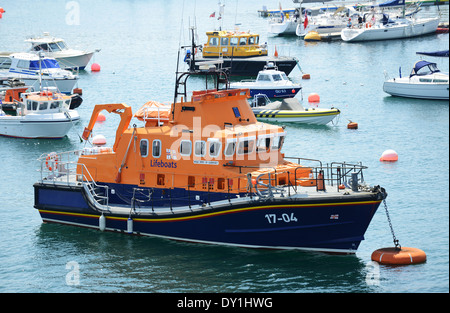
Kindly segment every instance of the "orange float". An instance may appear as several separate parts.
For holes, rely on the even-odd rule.
[[[320,96],[316,93],[311,93],[308,97],[308,102],[312,103],[316,103],[320,102]]]
[[[350,122],[347,126],[348,129],[356,129],[358,128],[358,124],[355,122]]]
[[[373,251],[371,258],[372,260],[381,264],[392,265],[402,265],[415,264],[422,263],[426,261],[426,256],[425,252],[417,248],[405,247],[398,248],[394,247],[389,247],[387,248],[383,248]]]

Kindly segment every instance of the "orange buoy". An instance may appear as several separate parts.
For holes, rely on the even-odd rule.
[[[106,119],[105,115],[101,113],[99,113],[96,120],[98,122],[104,122]]]
[[[93,63],[91,66],[91,71],[96,72],[100,71],[100,65],[97,63]]]
[[[76,94],[82,95],[82,89],[80,88],[75,88],[74,90],[73,88],[73,93]]]
[[[348,129],[356,129],[358,128],[358,124],[356,122],[352,122],[350,121],[347,126]]]
[[[275,45],[275,48],[274,57],[278,57],[278,53]]]
[[[311,93],[308,97],[308,102],[312,103],[319,102],[320,102],[320,96],[316,93]]]
[[[303,74],[302,77],[302,79],[310,79],[310,74]]]
[[[405,247],[398,248],[392,247],[383,248],[373,251],[371,258],[372,260],[381,264],[394,265],[402,265],[415,264],[422,263],[426,261],[426,256],[425,252],[417,248]]]
[[[380,161],[393,162],[399,161],[398,160],[398,156],[397,152],[391,149],[390,149],[383,152],[381,158],[380,156]]]

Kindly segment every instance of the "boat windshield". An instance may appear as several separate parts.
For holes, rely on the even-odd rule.
[[[42,69],[55,68],[60,68],[59,64],[58,63],[55,59],[44,59],[42,60],[41,61],[41,65]],[[39,61],[37,60],[33,60],[31,61],[30,62],[29,69],[32,70],[39,70]]]
[[[273,75],[272,76],[274,81],[279,81],[283,80],[283,79],[280,74],[275,74]]]

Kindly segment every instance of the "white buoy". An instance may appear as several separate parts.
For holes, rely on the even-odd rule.
[[[106,143],[106,139],[104,135],[99,134],[99,135],[94,136],[92,140],[92,142],[93,144],[98,146],[105,145]]]
[[[390,162],[394,162],[398,161],[398,156],[397,152],[391,149],[390,149],[383,152],[381,158],[380,156],[380,161]]]
[[[127,221],[127,233],[129,233],[129,234],[133,233],[133,221],[130,216]]]
[[[104,215],[102,214],[99,218],[99,228],[102,232],[103,231],[106,229],[106,219]]]

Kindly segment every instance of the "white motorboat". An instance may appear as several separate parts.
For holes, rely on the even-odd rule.
[[[326,125],[340,114],[340,110],[336,108],[318,108],[314,107],[308,108],[304,108],[296,98],[290,98],[272,102],[263,94],[254,95],[254,99],[252,103],[252,110],[257,120],[266,122],[287,123],[322,125]]]
[[[26,93],[21,94],[23,101],[17,103],[16,115],[8,115],[2,110],[0,104],[0,135],[9,137],[24,138],[61,138],[67,135],[74,123],[80,119],[80,117],[77,111],[69,109],[72,97],[47,89],[43,89],[43,91]]]
[[[30,52],[37,52],[41,51],[45,52],[46,56],[50,57],[55,58],[63,69],[77,69],[81,70],[85,68],[93,56],[95,52],[99,52],[99,49],[95,50],[78,50],[69,48],[63,39],[50,36],[49,32],[44,32],[44,36],[30,38],[24,41],[31,43]]]
[[[271,98],[290,98],[295,96],[301,89],[301,85],[293,82],[289,79],[283,71],[279,71],[273,63],[270,63],[265,66],[263,70],[258,73],[256,80],[243,80],[239,82],[230,83],[230,89],[249,89],[252,97],[258,94],[264,94]]]
[[[29,38],[24,41],[29,42],[31,46],[28,52],[33,53],[44,52],[46,56],[53,58],[57,60],[61,68],[66,69],[70,69],[83,70],[87,65],[89,63],[95,52],[99,52],[99,49],[93,50],[80,50],[69,48],[65,41],[62,39],[51,36],[48,32],[44,32],[43,36]],[[10,60],[8,57],[14,53],[8,52],[0,52],[0,68],[9,68],[10,64]]]
[[[422,60],[415,63],[411,73],[408,77],[401,77],[401,71],[400,73],[400,77],[388,79],[383,83],[383,91],[393,96],[426,99],[445,100],[449,100],[449,74],[441,72],[437,67],[436,63],[435,63]]]
[[[380,14],[370,14],[374,17],[367,17],[365,23],[346,28],[341,31],[341,36],[342,40],[349,42],[381,40],[406,38],[420,36],[436,32],[440,20],[439,17],[429,18],[414,18],[416,17],[390,19],[386,13]]]
[[[70,94],[78,80],[78,76],[67,70],[61,69],[58,63],[54,58],[44,57],[41,52],[39,55],[27,53],[17,53],[9,56],[11,63],[9,70],[4,70],[0,71],[0,79],[18,78],[23,81],[26,85],[34,87],[36,91],[39,90],[39,78],[42,78],[42,83],[44,87],[56,87],[59,92]]]

